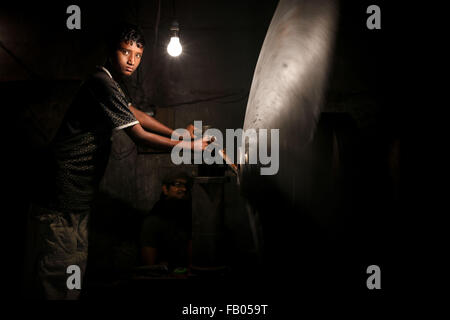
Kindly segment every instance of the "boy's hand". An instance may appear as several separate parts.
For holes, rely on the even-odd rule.
[[[190,149],[196,151],[201,151],[205,150],[207,146],[211,143],[210,138],[211,137],[204,137],[201,139],[197,139],[193,141],[181,141],[179,144],[180,147]]]
[[[205,150],[207,146],[211,143],[211,138],[209,137],[204,137],[201,139],[197,139],[192,142],[193,148],[191,148],[195,151],[201,151]],[[201,144],[200,142],[199,140],[201,140]]]
[[[171,134],[174,134],[177,139],[181,139],[180,138],[185,141],[193,140],[197,137],[194,134],[194,130],[196,130],[196,128],[191,124],[186,127],[186,129],[182,131],[184,132],[181,134],[179,134],[179,133],[175,131]]]
[[[186,127],[187,132],[188,131],[190,135],[191,140],[192,139],[194,139],[197,137],[194,134],[194,130],[201,130],[198,128],[194,127],[194,125],[190,124]]]

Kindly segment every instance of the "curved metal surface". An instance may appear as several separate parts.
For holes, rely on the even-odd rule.
[[[308,201],[311,178],[311,157],[310,146],[319,116],[333,48],[337,18],[337,8],[336,1],[328,0],[305,1],[301,0],[281,0],[274,14],[261,50],[253,78],[244,123],[244,130],[253,129],[279,129],[279,172],[274,175],[260,175],[261,164],[240,164],[240,183],[242,192],[254,206],[265,209],[273,202],[282,201],[295,208],[305,206]],[[255,147],[256,141],[249,141],[246,146]],[[269,140],[268,150],[275,150]]]

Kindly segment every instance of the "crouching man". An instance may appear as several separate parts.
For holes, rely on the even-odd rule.
[[[186,274],[191,263],[192,247],[192,211],[191,194],[190,192],[192,183],[190,177],[183,173],[179,173],[170,175],[163,180],[161,198],[154,206],[149,214],[144,221],[141,234],[141,251],[142,263],[145,265],[166,265],[171,272],[177,272]]]

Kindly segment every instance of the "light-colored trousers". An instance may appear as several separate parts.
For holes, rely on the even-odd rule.
[[[72,273],[67,273],[68,266],[77,265],[81,271],[81,287],[83,287],[83,280],[86,268],[88,249],[88,228],[89,212],[79,214],[61,213],[42,208],[36,205],[32,205],[29,212],[27,231],[27,250],[25,259],[24,292],[25,297],[33,299],[62,300],[75,300],[79,298],[81,290],[77,289],[69,289],[67,282]]]

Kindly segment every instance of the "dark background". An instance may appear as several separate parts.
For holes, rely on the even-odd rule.
[[[115,4],[107,1],[62,1],[57,3],[2,4],[0,14],[0,93],[2,98],[4,157],[7,195],[4,205],[8,208],[9,252],[7,256],[11,296],[19,296],[27,207],[38,188],[40,167],[45,165],[45,147],[51,140],[79,84],[96,66],[104,62],[103,40],[109,25],[119,18],[139,24],[145,33],[147,44],[140,68],[127,84],[136,105],[144,111],[151,112],[174,128],[184,127],[196,119],[221,130],[242,127],[248,95],[259,52],[278,1],[161,1],[158,18],[158,1],[132,1]],[[403,51],[409,44],[403,8],[383,1],[342,1],[333,63],[323,112],[344,114],[352,118],[356,130],[351,133],[356,142],[358,188],[350,202],[352,209],[346,231],[351,230],[341,244],[352,242],[354,250],[361,253],[350,266],[349,288],[367,296],[365,266],[378,263],[383,271],[383,285],[393,288],[400,284],[398,263],[409,247],[406,234],[399,227],[407,204],[402,201],[409,176],[401,150],[405,133],[403,129],[405,101],[401,98],[406,91],[403,84],[408,57]],[[133,263],[133,240],[141,218],[153,205],[160,195],[160,179],[172,169],[168,154],[137,148],[124,133],[114,135],[112,155],[101,188],[100,210],[92,219],[93,233],[90,268],[99,272],[113,272],[125,265]],[[225,206],[227,235],[229,240],[229,262],[238,275],[247,274],[257,267],[258,256],[253,243],[248,222],[237,187],[231,183],[226,190]],[[168,30],[174,16],[179,23],[183,54],[174,60],[167,55]],[[382,14],[382,30],[366,29],[366,8],[372,4],[380,5]],[[77,3],[81,9],[81,30],[67,30],[66,25],[66,7]],[[291,265],[283,265],[275,277],[280,285],[289,284],[289,278],[297,276]],[[195,175],[197,167],[186,165],[185,170]],[[327,266],[320,266],[320,272],[327,273]],[[255,282],[265,287],[263,278]],[[293,251],[290,260],[297,254]]]

